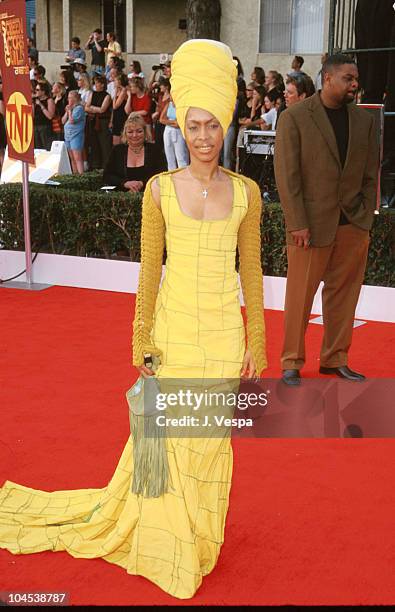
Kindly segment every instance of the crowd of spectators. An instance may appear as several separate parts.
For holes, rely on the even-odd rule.
[[[176,118],[176,112],[171,95],[171,61],[152,67],[152,72],[147,79],[139,61],[134,59],[127,68],[115,32],[104,34],[98,27],[92,32],[84,46],[78,37],[73,37],[55,82],[51,83],[47,80],[45,67],[39,63],[39,55],[31,39],[27,40],[32,90],[35,148],[50,150],[53,141],[65,140],[73,172],[78,173],[95,169],[104,169],[104,181],[121,189],[142,190],[153,172],[187,166],[189,162],[188,151]],[[315,92],[313,80],[302,69],[304,62],[303,57],[295,56],[289,73],[284,77],[276,70],[265,71],[261,66],[255,66],[248,80],[245,75],[240,61],[236,56],[238,94],[232,122],[224,143],[221,162],[226,168],[239,170],[245,154],[243,136],[246,129],[274,131],[279,114],[288,106],[297,103]],[[5,149],[5,130],[0,150]],[[90,68],[88,72],[87,54],[90,61]],[[315,83],[319,85],[319,74]]]

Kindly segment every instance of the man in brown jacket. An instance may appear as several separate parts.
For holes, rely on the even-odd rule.
[[[292,385],[300,384],[300,371],[305,361],[305,335],[314,297],[320,282],[324,282],[322,297],[324,335],[320,358],[320,373],[334,374],[352,381],[364,380],[364,376],[349,369],[346,363],[351,342],[355,310],[364,276],[369,242],[369,230],[372,225],[376,200],[378,165],[378,149],[373,117],[353,103],[358,87],[358,72],[356,64],[347,56],[338,54],[328,58],[323,66],[323,90],[304,101],[290,107],[281,114],[277,127],[275,151],[275,171],[277,185],[286,222],[288,267],[285,307],[285,338],[282,356],[283,382]]]

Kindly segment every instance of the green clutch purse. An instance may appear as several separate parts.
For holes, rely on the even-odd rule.
[[[156,407],[156,395],[160,390],[158,379],[154,376],[146,378],[140,375],[137,381],[126,393],[126,397],[129,407],[129,415],[130,427],[133,443],[133,457],[134,461],[132,486],[131,491],[135,494],[145,497],[159,497],[168,491],[169,481],[169,467],[166,447],[165,428],[157,425],[156,420],[159,413]],[[154,356],[152,369],[155,371],[159,364],[159,360]]]

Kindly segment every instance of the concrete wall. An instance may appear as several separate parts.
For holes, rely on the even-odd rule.
[[[63,5],[62,0],[50,0],[48,4],[49,32],[49,46],[52,51],[59,51],[63,50]],[[37,16],[37,30],[39,30],[41,26],[39,22],[40,16]]]
[[[178,30],[178,23],[180,19],[185,19],[185,12],[186,0],[173,0],[165,2],[161,0],[134,0],[134,49],[136,54],[147,53],[171,53],[175,51],[180,44],[186,40],[186,30]]]
[[[244,68],[246,79],[249,79],[249,75],[256,64],[259,44],[259,0],[249,0],[244,2],[236,0],[222,0],[221,5],[222,9],[221,28],[221,39],[225,44],[229,45],[234,55],[238,56]]]
[[[71,24],[71,37],[78,36],[81,40],[81,47],[83,48],[91,32],[98,27],[101,27],[100,2],[97,0],[70,0]],[[91,52],[87,50],[87,60],[91,60]]]
[[[38,50],[48,50],[49,46],[48,33],[48,19],[47,4],[47,0],[36,0],[36,42]]]

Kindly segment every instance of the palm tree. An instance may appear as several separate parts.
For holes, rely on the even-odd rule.
[[[207,39],[220,40],[220,31],[221,9],[220,0],[187,0],[186,12],[187,18],[187,39],[198,38],[203,38]]]

